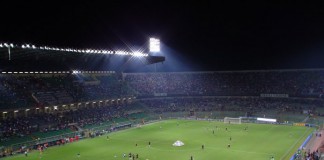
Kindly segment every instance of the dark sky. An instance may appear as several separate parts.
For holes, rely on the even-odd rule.
[[[182,1],[107,1],[103,3],[89,1],[85,2],[63,3],[9,3],[1,3],[0,42],[25,43],[32,43],[38,45],[46,45],[62,47],[93,48],[124,48],[129,45],[146,47],[149,36],[155,36],[160,38],[163,44],[161,54],[166,54],[167,60],[173,59],[172,63],[180,63],[192,67],[182,70],[234,70],[267,69],[319,68],[324,68],[324,4],[308,4],[296,2],[291,3],[281,2],[261,2],[255,3],[228,1],[200,1],[194,2]]]

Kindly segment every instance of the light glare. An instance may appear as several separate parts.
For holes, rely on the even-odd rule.
[[[150,52],[160,52],[160,40],[155,38],[150,38]]]

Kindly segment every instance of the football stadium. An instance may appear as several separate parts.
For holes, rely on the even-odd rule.
[[[324,5],[299,1],[290,2],[284,1],[239,1],[233,2],[209,0],[201,1],[105,1],[101,3],[93,1],[33,3],[29,1],[16,2],[12,1],[1,1],[0,50],[0,160],[324,160],[324,20]]]
[[[49,159],[83,160],[100,159],[134,159],[151,160],[174,159],[258,159],[300,159],[304,157],[320,157],[323,150],[322,142],[323,114],[323,93],[322,84],[324,77],[324,70],[282,70],[175,72],[139,72],[125,73],[119,69],[130,63],[144,66],[153,65],[167,60],[165,57],[136,52],[92,49],[81,49],[61,48],[24,44],[0,43],[2,71],[0,75],[1,107],[1,156],[5,159]],[[159,45],[154,38],[153,49],[159,49]],[[118,66],[113,70],[102,70],[102,68],[112,68]],[[94,67],[93,61],[99,62]],[[61,70],[68,67],[72,70]],[[57,67],[58,62],[62,68]]]

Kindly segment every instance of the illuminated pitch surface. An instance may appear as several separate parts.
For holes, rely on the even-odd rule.
[[[42,155],[41,159],[52,160],[62,159],[67,160],[74,160],[78,159],[83,160],[124,160],[129,158],[123,158],[123,153],[130,153],[139,154],[139,160],[163,160],[167,159],[172,160],[188,160],[192,154],[194,160],[215,159],[227,159],[256,160],[269,159],[273,155],[277,160],[282,159],[289,159],[296,149],[301,145],[308,135],[312,132],[311,128],[291,126],[255,124],[226,124],[218,122],[197,121],[173,120],[169,120],[143,126],[140,128],[134,128],[110,134],[108,141],[106,135],[104,136],[83,140],[63,146],[48,148]],[[30,160],[39,159],[39,153],[35,151],[26,156],[20,155],[5,159]],[[180,147],[175,147],[171,145],[177,140],[183,141],[185,145]],[[248,126],[247,132],[243,129]],[[77,157],[77,153],[80,153],[80,158]],[[152,146],[147,146],[150,141]],[[224,131],[227,126],[228,131]],[[201,148],[204,143],[204,149]],[[228,148],[228,144],[232,145]]]

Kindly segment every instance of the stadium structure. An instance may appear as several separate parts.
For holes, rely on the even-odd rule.
[[[66,153],[66,159],[97,159],[102,155],[121,160],[124,152],[138,152],[141,159],[168,159],[172,158],[223,159],[288,159],[319,158],[324,151],[322,133],[324,118],[324,69],[290,70],[238,71],[165,72],[131,73],[123,72],[129,66],[149,65],[165,61],[165,57],[134,51],[119,50],[63,48],[25,44],[20,45],[8,43],[0,43],[0,156],[9,159],[41,158],[52,159],[59,158],[61,152]],[[116,151],[108,144],[99,148],[110,148],[99,153],[95,152],[89,153],[89,148],[80,155],[77,145],[102,145],[101,139],[118,146],[123,151]],[[131,139],[130,144],[123,139],[126,133]],[[62,148],[54,147],[70,143]],[[79,142],[71,143],[81,139],[86,139]],[[132,159],[137,156],[131,154]],[[121,130],[128,132],[115,132]]]

